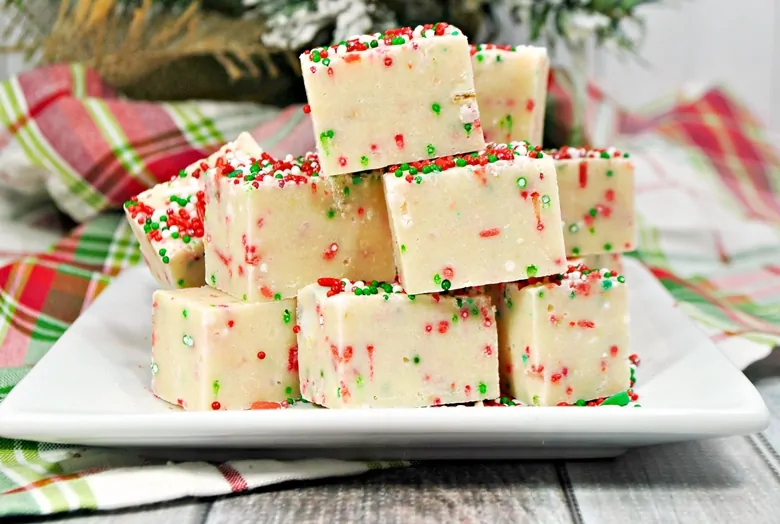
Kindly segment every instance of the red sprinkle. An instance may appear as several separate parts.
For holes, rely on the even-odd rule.
[[[261,351],[257,353],[257,358],[260,360],[264,360],[266,357],[266,353],[262,351]]]
[[[490,228],[492,229],[488,229],[482,230],[479,234],[479,236],[483,238],[487,238],[496,236],[500,235],[500,229],[498,228]]]
[[[311,108],[309,104],[305,104],[303,107],[303,112],[306,114],[310,114],[311,112]]]
[[[394,136],[397,147],[400,149],[402,149],[405,147],[404,136],[403,134],[398,134]]]
[[[214,401],[211,405],[212,410],[219,410],[221,409],[221,405],[218,401]]]

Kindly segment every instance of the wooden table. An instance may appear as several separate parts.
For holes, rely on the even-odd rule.
[[[780,524],[780,434],[780,351],[775,351],[770,358],[745,370],[765,397],[773,416],[771,427],[764,434],[633,450],[614,460],[538,462],[433,462],[404,469],[377,471],[358,477],[274,487],[244,495],[219,497],[213,500],[178,501],[144,509],[29,520],[73,524],[144,523],[206,524],[336,522],[429,523],[516,523],[520,522],[609,524],[644,523],[723,523]]]

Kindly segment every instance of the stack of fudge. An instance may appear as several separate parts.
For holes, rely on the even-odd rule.
[[[189,410],[257,409],[289,405],[300,399],[326,408],[414,407],[508,401],[529,406],[624,404],[635,398],[628,337],[628,303],[618,254],[634,249],[633,168],[627,154],[611,149],[564,148],[547,152],[532,144],[541,142],[548,67],[544,48],[487,45],[471,46],[457,27],[440,23],[361,36],[302,54],[301,63],[318,152],[273,158],[246,133],[172,178],[126,202],[125,210],[151,272],[161,287],[153,296],[152,389],[159,398]]]

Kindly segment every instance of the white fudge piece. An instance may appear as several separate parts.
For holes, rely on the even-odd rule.
[[[615,149],[588,149],[564,147],[559,150],[552,150],[548,152],[555,159],[562,217],[564,224],[564,242],[569,256],[581,256],[604,253],[616,253],[632,251],[635,247],[634,166],[628,155]]]
[[[437,295],[406,295],[397,284],[352,282],[345,280],[325,278],[299,291],[298,305],[301,390],[304,399],[329,408],[388,407],[415,407],[468,402],[497,398],[499,394],[496,327],[494,309],[488,296],[455,297]]]
[[[160,286],[167,289],[201,286],[204,282],[203,239],[203,219],[205,204],[201,180],[185,174],[147,190],[125,203],[125,214],[139,243],[143,257],[152,274]]]
[[[152,360],[152,390],[159,398],[190,410],[230,410],[249,409],[268,402],[288,401],[299,398],[297,348],[294,327],[296,323],[294,299],[262,303],[246,303],[214,289],[205,287],[174,290],[160,290],[155,293],[153,307]]]
[[[392,252],[392,244],[380,175],[376,173],[329,178],[320,177],[317,154],[310,153],[302,157],[276,160],[265,154],[255,164],[236,159],[207,176],[206,253],[206,277],[209,284],[240,299],[258,301],[295,297],[298,290],[324,274],[338,277],[393,280],[395,275]]]
[[[535,149],[528,150],[525,142],[515,142],[507,146],[491,144],[482,152],[391,167],[383,178],[401,283],[407,292],[414,294],[511,281],[562,272],[566,265],[555,169],[552,159]]]
[[[125,214],[138,241],[146,264],[161,287],[168,289],[202,286],[205,282],[204,269],[204,250],[203,246],[205,202],[204,197],[204,179],[202,175],[210,168],[225,161],[237,152],[250,155],[259,155],[263,152],[249,133],[241,133],[235,141],[227,143],[211,156],[190,165],[169,181],[150,188],[125,203]]]
[[[630,380],[627,291],[624,277],[614,275],[608,270],[589,270],[582,266],[572,267],[565,274],[503,285],[503,299],[499,305],[499,329],[500,367],[503,391],[524,403],[545,406],[580,403],[610,396],[630,389]]]
[[[328,176],[384,167],[388,165],[478,150],[484,145],[474,87],[467,38],[456,28],[445,23],[386,31],[382,34],[362,35],[326,48],[316,48],[301,55],[303,77],[309,104],[304,110],[310,111],[324,174]]]
[[[549,61],[546,49],[542,47],[481,44],[471,47],[472,61],[477,98],[485,140],[491,142],[506,142],[527,140],[536,145],[542,145],[549,69]]]

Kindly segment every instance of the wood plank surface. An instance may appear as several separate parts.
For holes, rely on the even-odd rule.
[[[493,462],[475,463],[440,462],[396,470],[378,471],[364,476],[276,492],[257,493],[243,497],[218,500],[213,504],[205,524],[233,524],[240,522],[277,523],[318,523],[329,524],[334,522],[431,523],[451,522],[464,523],[478,522],[501,523],[534,522],[555,524],[572,522],[554,467],[548,463]]]
[[[576,503],[575,520],[589,524],[623,524],[629,521],[652,524],[684,523],[699,524],[734,523],[767,524],[780,522],[780,480],[758,452],[751,437],[730,437],[730,438],[633,450],[612,462],[570,462],[565,465],[564,488],[570,491]]]

